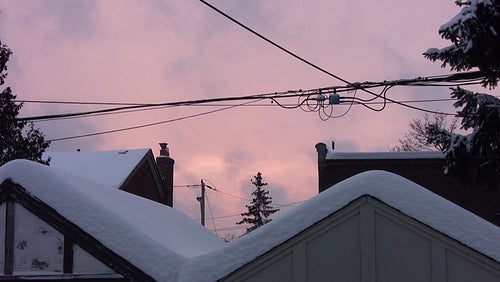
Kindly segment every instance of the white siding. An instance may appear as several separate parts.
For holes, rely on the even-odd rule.
[[[360,281],[360,244],[359,229],[360,219],[358,213],[338,225],[324,231],[305,243],[306,247],[307,281]],[[331,242],[341,242],[341,244],[331,244]]]
[[[375,244],[377,277],[377,281],[405,281],[410,282],[431,281],[432,271],[431,248],[431,240],[420,234],[409,229],[405,226],[378,213],[375,213],[375,219],[376,235]]]
[[[64,244],[64,236],[48,224],[19,204],[15,203],[14,208],[14,274],[19,273],[34,272],[50,272],[63,273]]]
[[[106,274],[115,273],[114,271],[94,257],[88,253],[80,247],[74,244],[73,250],[74,254],[73,255],[73,272],[76,274],[80,274],[84,273],[89,274]]]
[[[373,198],[364,196],[267,253],[226,277],[227,281],[361,281],[368,282],[383,281],[454,282],[469,281],[500,282],[500,264],[487,257],[409,217]]]
[[[241,281],[248,282],[260,282],[264,281],[283,282],[287,282],[292,281],[293,273],[293,266],[292,253],[287,253],[273,259],[271,263],[266,265],[261,269],[253,275]]]
[[[489,269],[480,264],[475,261],[453,252],[454,251],[446,250],[446,270],[448,281],[459,282],[477,281],[486,282],[500,282],[500,277]]]

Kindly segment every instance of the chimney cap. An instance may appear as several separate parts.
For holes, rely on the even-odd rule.
[[[169,148],[167,147],[168,143],[159,143],[160,147],[161,147],[160,151],[160,155],[163,156],[169,156]]]

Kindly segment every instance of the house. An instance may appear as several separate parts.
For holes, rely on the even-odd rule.
[[[14,160],[0,167],[0,248],[0,252],[5,253],[0,258],[1,279],[30,279],[40,281],[58,280],[111,281],[175,281],[177,270],[187,257],[200,255],[224,246],[222,240],[190,218],[166,205],[81,177],[67,173],[52,167],[24,160]]]
[[[455,203],[493,223],[500,227],[500,185],[495,189],[486,189],[475,187],[469,183],[461,183],[446,176],[443,172],[445,163],[443,152],[338,152],[329,148],[323,143],[317,143],[316,148],[318,155],[318,171],[319,193],[350,177],[365,171],[374,170],[383,170],[397,174],[410,180]]]
[[[160,143],[161,148],[159,156],[155,159],[151,149],[117,150],[109,151],[100,151],[52,152],[47,152],[45,155],[50,158],[50,166],[62,171],[75,175],[79,175],[113,188],[129,192],[136,195],[171,206],[173,206],[173,178],[174,160],[170,158],[167,143]]]
[[[167,206],[63,172],[51,167],[24,160],[15,160],[0,167],[0,237],[0,248],[6,257],[0,264],[0,279],[35,279],[39,281],[59,280],[116,281],[316,281],[431,281],[500,281],[500,228],[414,183],[395,174],[379,171],[366,172],[350,178],[319,194],[295,209],[231,243],[225,243],[193,220]]]

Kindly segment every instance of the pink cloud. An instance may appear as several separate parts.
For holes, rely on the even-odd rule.
[[[0,38],[14,50],[8,82],[21,99],[35,99],[122,102],[163,102],[246,95],[296,89],[306,89],[345,84],[294,59],[231,23],[197,1],[140,2],[128,1],[88,1],[81,10],[69,5],[55,7],[55,2],[3,1],[0,5]],[[250,197],[249,180],[258,170],[276,187],[277,200],[293,202],[306,199],[317,193],[315,143],[336,140],[339,150],[384,150],[394,145],[406,130],[408,121],[423,114],[391,104],[382,113],[374,112],[356,105],[345,117],[324,122],[314,113],[270,107],[241,107],[201,117],[120,133],[53,143],[52,150],[78,148],[89,150],[101,150],[150,147],[157,154],[159,141],[168,142],[177,167],[174,182],[180,184],[197,184],[201,178],[210,179],[224,192]],[[215,4],[280,44],[332,72],[352,81],[395,79],[409,75],[421,76],[445,72],[437,64],[426,61],[420,54],[430,47],[445,45],[436,32],[438,27],[457,12],[452,2],[386,0],[377,2],[288,1],[286,7],[280,2],[268,1],[252,2],[250,8],[236,1],[214,1]],[[212,107],[179,107],[160,110],[82,119],[70,123],[59,122],[57,127],[40,123],[49,139],[139,125],[191,115],[216,108]],[[244,212],[244,202],[212,191],[209,195],[215,216]],[[198,218],[198,203],[195,199],[196,193],[189,189],[176,189],[175,205],[194,218]],[[41,105],[27,105],[22,115],[36,115],[62,111],[79,111],[94,107],[48,107]],[[394,99],[435,97],[429,90],[396,88],[388,93]],[[231,218],[217,223],[221,228],[237,220]],[[431,90],[441,97],[448,97],[445,90]],[[452,110],[449,103],[437,106],[439,110]],[[342,112],[346,107],[337,107],[335,112]]]

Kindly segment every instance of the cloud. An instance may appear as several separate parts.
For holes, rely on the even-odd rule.
[[[197,1],[36,1],[1,1],[0,32],[2,40],[14,50],[8,82],[20,99],[144,103],[182,101],[344,85],[339,81],[288,55],[234,24]],[[317,193],[317,158],[314,146],[317,142],[335,140],[339,149],[357,151],[388,150],[406,130],[410,120],[424,113],[390,104],[380,113],[355,104],[343,118],[321,121],[316,113],[307,113],[299,109],[287,110],[265,101],[259,106],[243,106],[193,118],[113,134],[54,143],[52,148],[109,150],[127,148],[152,148],[158,154],[158,142],[167,142],[176,163],[174,182],[178,184],[198,184],[201,178],[209,179],[222,191],[236,195],[248,194],[241,188],[250,186],[249,179],[260,170],[276,190],[276,197],[292,202],[306,199]],[[218,1],[217,6],[282,46],[325,69],[350,81],[373,81],[447,72],[420,56],[426,48],[443,44],[437,33],[438,27],[456,13],[453,3],[413,2],[390,0],[374,3],[292,0],[285,5],[278,1]],[[222,108],[213,106],[176,107],[53,123],[39,124],[48,137],[59,137],[110,130],[182,118]],[[212,191],[209,196],[215,216],[237,214],[246,203],[240,199]],[[387,94],[394,100],[448,97],[447,89],[394,88]],[[175,206],[195,218],[199,216],[198,190],[176,189]],[[23,115],[38,115],[52,112],[94,109],[99,107],[51,107],[29,104],[23,111]],[[422,105],[431,109],[451,111],[450,103]],[[345,113],[347,106],[335,106],[335,114]],[[370,99],[370,94],[357,93],[359,98]],[[294,98],[286,103],[298,103]]]

